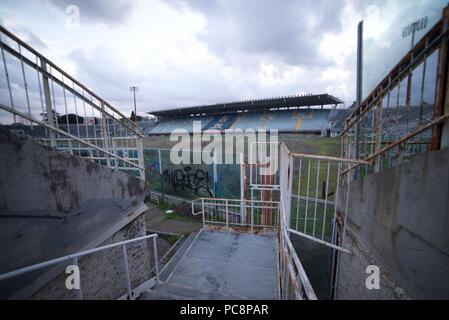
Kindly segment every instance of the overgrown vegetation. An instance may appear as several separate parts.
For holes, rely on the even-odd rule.
[[[177,206],[173,204],[166,201],[160,201],[158,205],[158,208],[162,211],[164,215],[166,220],[173,220],[178,221],[189,222],[198,223],[198,219],[194,217],[181,214],[179,211]],[[166,211],[170,210],[173,212],[168,212]]]
[[[173,246],[181,237],[181,235],[167,235],[159,234],[159,238],[160,237],[166,241],[170,246]]]

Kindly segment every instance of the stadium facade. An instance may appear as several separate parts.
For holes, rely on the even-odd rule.
[[[193,121],[201,121],[202,130],[212,129],[222,131],[229,129],[239,129],[243,131],[250,129],[258,129],[275,130],[286,133],[302,133],[328,135],[330,130],[329,123],[329,118],[333,117],[338,111],[337,106],[343,104],[343,101],[329,94],[309,95],[301,95],[220,103],[168,110],[147,112],[156,117],[155,121],[143,125],[144,135],[150,135],[169,134],[176,129],[182,129],[192,133]]]

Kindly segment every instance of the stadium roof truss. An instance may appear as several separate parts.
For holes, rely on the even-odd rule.
[[[303,107],[321,106],[322,108],[325,106],[335,106],[343,103],[343,101],[331,95],[327,94],[312,95],[302,95],[250,100],[228,102],[218,103],[210,105],[204,105],[189,107],[178,109],[165,110],[148,112],[150,114],[159,117],[174,118],[178,117],[195,116],[214,115],[253,111],[274,110],[285,110]]]

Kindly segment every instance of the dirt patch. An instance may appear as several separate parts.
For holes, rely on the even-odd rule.
[[[170,233],[182,235],[182,234],[187,235],[193,232],[199,231],[202,227],[202,223],[200,219],[196,217],[191,217],[187,216],[187,211],[186,207],[176,207],[173,209],[174,213],[167,214],[156,205],[152,203],[145,203],[149,209],[145,212],[145,217],[146,221],[147,229],[153,232]],[[178,214],[178,210],[180,211]]]

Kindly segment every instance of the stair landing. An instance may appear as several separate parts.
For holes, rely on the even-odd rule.
[[[146,299],[278,299],[277,264],[277,239],[276,234],[267,234],[259,235],[244,233],[224,232],[201,230],[198,236],[192,243],[178,263],[166,281],[157,285],[141,298]]]

